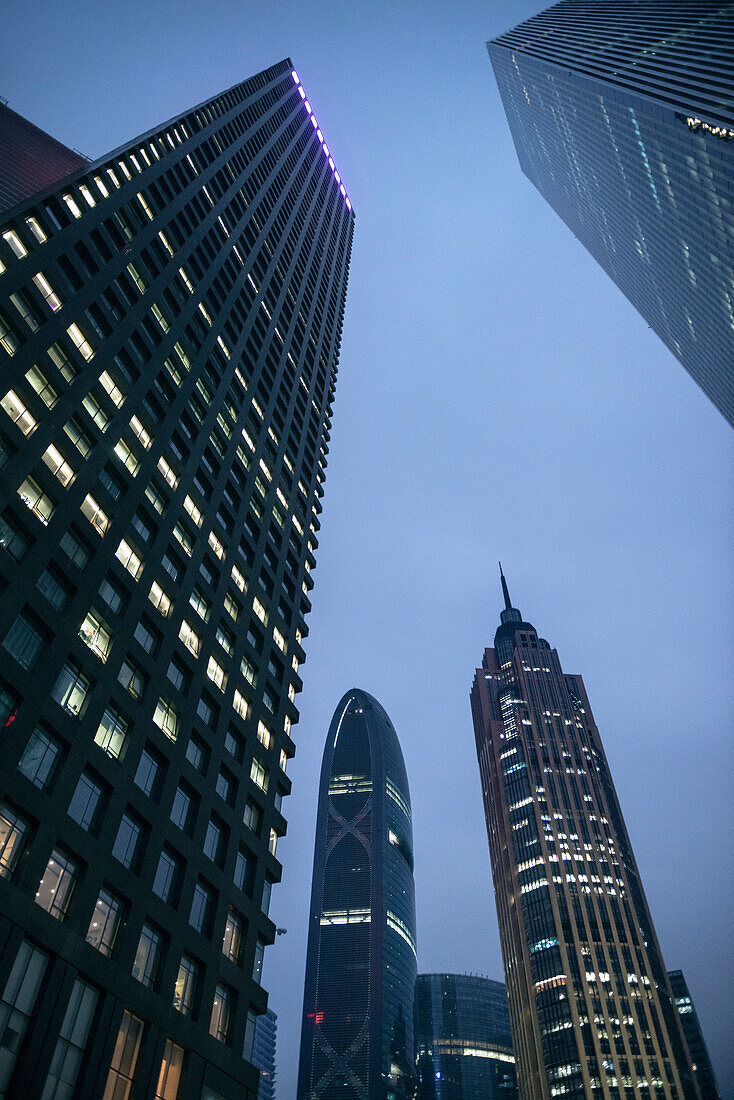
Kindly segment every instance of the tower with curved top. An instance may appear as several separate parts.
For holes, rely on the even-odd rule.
[[[403,757],[394,727],[376,698],[355,688],[342,697],[330,725],[321,770],[307,957],[297,1100],[407,1100],[413,1096],[413,1000],[417,966],[410,795]]]

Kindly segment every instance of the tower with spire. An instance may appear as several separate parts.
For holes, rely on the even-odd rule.
[[[563,672],[557,653],[511,603],[506,577],[499,566],[504,605],[492,648],[487,648],[472,685],[471,700],[521,1100],[582,1100],[643,1095],[667,1100],[699,1098],[663,960],[602,744],[581,677]]]

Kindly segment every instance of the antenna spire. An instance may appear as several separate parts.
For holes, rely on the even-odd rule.
[[[502,570],[501,562],[499,562],[500,575],[506,610],[511,610],[512,606],[506,580]]]

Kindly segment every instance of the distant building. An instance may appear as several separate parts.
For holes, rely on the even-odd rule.
[[[581,677],[564,673],[557,653],[511,603],[505,579],[501,577],[505,606],[492,648],[486,649],[472,687],[471,700],[521,1100],[586,1100],[598,1096],[696,1100],[699,1096],[659,946],[604,751]]]
[[[413,1015],[416,968],[416,940],[411,803],[402,751],[390,719],[375,698],[355,688],[344,695],[336,709],[327,736],[320,779],[297,1100],[413,1100],[415,1081]]]
[[[266,1013],[258,1017],[255,1028],[252,1057],[252,1063],[260,1072],[260,1081],[256,1100],[275,1100],[277,1015],[269,1008]]]
[[[668,973],[691,1059],[693,1071],[701,1094],[701,1100],[721,1100],[713,1069],[701,1029],[699,1020],[682,971],[676,970]]]
[[[266,1009],[262,959],[276,932],[268,913],[271,889],[282,877],[276,847],[287,826],[283,815],[307,628],[354,216],[296,73],[287,59],[190,109],[23,200],[0,218],[0,808],[0,1019],[10,1020],[0,1041],[0,1096],[111,1100],[132,1094],[142,1100],[254,1099],[259,1077],[250,1062],[256,1016]]]
[[[477,976],[446,974],[422,974],[417,977],[415,1002],[416,1062],[418,1081],[417,1100],[515,1100],[518,1096],[506,990],[504,983]]]
[[[734,175],[734,13],[731,4],[715,0],[563,0],[487,44],[522,170],[633,304],[729,422],[734,424],[734,261],[731,180]]]
[[[64,145],[4,104],[0,104],[0,214],[40,191],[52,186],[89,163],[86,157]]]

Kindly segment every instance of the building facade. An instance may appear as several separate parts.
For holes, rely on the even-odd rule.
[[[734,172],[734,5],[713,0],[679,0],[675,4],[649,0],[563,0],[487,44],[522,170],[732,425],[734,421],[734,265],[731,179]]]
[[[720,1094],[697,1014],[684,975],[679,969],[668,973],[673,993],[690,1055],[693,1070],[701,1095],[701,1100],[721,1100]]]
[[[415,1013],[416,1067],[418,1077],[417,1100],[515,1100],[518,1096],[506,990],[503,983],[473,975],[437,974],[419,974],[416,982]]]
[[[257,1100],[275,1100],[277,1015],[269,1008],[266,1013],[258,1017],[256,1022],[253,1046],[252,1061],[260,1073],[260,1080],[257,1095]]]
[[[0,229],[0,460],[0,707],[0,1002],[7,1029],[0,1050],[0,1095],[17,1097],[187,1100],[256,1096],[259,1078],[250,1058],[256,1017],[266,1009],[262,958],[276,931],[267,914],[271,888],[282,876],[275,846],[286,828],[281,801],[291,788],[288,777],[319,520],[353,225],[350,203],[297,76],[288,59],[178,116],[7,211]]]
[[[299,1068],[298,1100],[412,1100],[414,1089],[413,1003],[417,968],[410,793],[400,745],[390,719],[375,698],[355,688],[344,695],[336,709],[327,736],[320,781]]]
[[[473,682],[471,700],[521,1100],[653,1097],[668,1100],[698,1097],[674,1001],[604,751],[581,677],[564,673],[557,654],[511,604],[503,576],[505,605],[492,647],[487,649]]]

